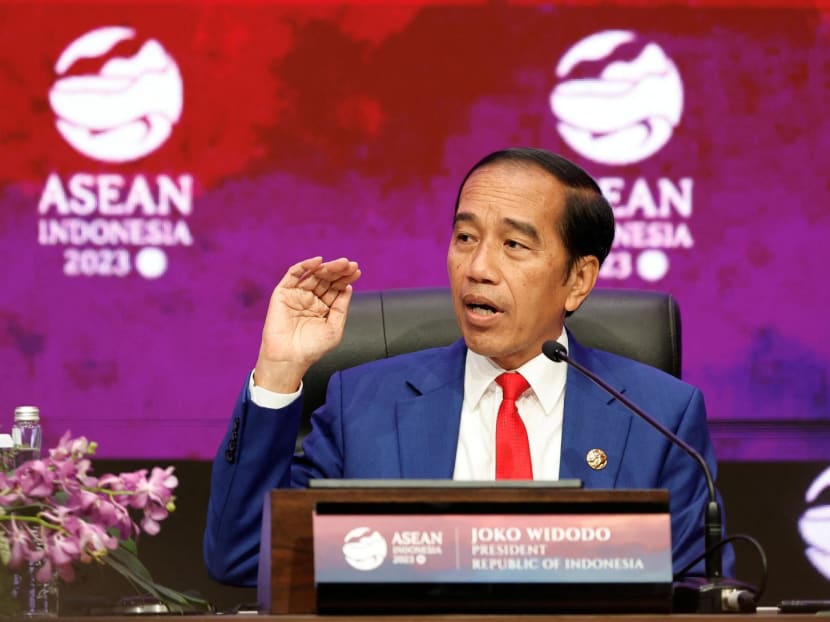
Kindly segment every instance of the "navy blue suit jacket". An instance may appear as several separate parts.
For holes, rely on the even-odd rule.
[[[303,454],[293,455],[302,412],[300,400],[281,410],[262,409],[249,400],[247,382],[237,402],[229,429],[214,461],[204,546],[205,561],[213,579],[239,585],[256,585],[262,503],[267,492],[275,487],[305,487],[310,478],[453,478],[462,403],[466,348],[462,340],[453,345],[380,360],[334,374],[328,384],[326,404],[312,414],[312,430],[303,441]],[[707,486],[698,464],[643,420],[573,369],[567,371],[560,469],[560,479],[582,479],[586,488],[669,488],[670,494],[674,570],[679,570],[703,551],[703,511],[707,498]],[[701,391],[649,366],[605,352],[583,348],[569,335],[570,355],[589,368],[698,450],[715,473],[715,459],[708,432]],[[608,457],[607,468],[593,471],[586,462],[586,454],[595,447],[604,450]],[[731,571],[732,559],[725,559],[725,572]]]

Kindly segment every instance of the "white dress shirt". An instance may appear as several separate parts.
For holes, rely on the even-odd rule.
[[[453,478],[457,480],[495,480],[495,433],[497,413],[502,399],[502,390],[494,380],[505,371],[486,357],[468,350],[465,364],[464,397],[461,413],[459,435]],[[531,386],[516,402],[519,414],[527,430],[534,480],[559,480],[565,386],[567,365],[551,362],[544,354],[540,354],[516,370],[524,376]],[[255,385],[252,372],[249,379],[250,398],[257,406],[274,409],[286,407],[301,395],[302,386],[292,394],[275,393]],[[567,335],[564,330],[558,341],[568,348]]]
[[[249,392],[252,402],[261,408],[276,409],[284,408],[300,397],[303,385],[301,381],[300,386],[296,392],[287,394],[273,392],[255,385],[254,380],[254,369],[249,376]]]
[[[505,371],[489,359],[468,350],[465,367],[464,393],[456,458],[453,478],[457,480],[495,480],[495,436],[497,413],[502,400],[502,389],[494,380]],[[531,386],[515,403],[527,431],[534,480],[559,480],[565,386],[567,365],[550,361],[544,354],[540,354],[515,370],[524,376]],[[567,336],[564,330],[558,341],[567,348]]]

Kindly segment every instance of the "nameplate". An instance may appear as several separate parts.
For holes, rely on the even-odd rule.
[[[289,614],[566,613],[670,613],[672,590],[669,496],[666,490],[600,490],[506,487],[468,488],[422,487],[272,490],[265,505],[258,596],[264,612]]]
[[[312,514],[315,584],[501,584],[670,584],[672,580],[670,517],[668,513],[538,514],[325,514],[316,511]]]

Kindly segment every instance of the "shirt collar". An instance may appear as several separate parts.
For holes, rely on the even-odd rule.
[[[524,364],[516,370],[524,376],[540,402],[546,414],[552,411],[564,391],[568,365],[551,361],[542,353]],[[495,380],[505,370],[490,359],[468,349],[465,366],[464,399],[471,407],[477,406],[488,389],[497,387]],[[564,328],[557,341],[568,349],[568,337]]]

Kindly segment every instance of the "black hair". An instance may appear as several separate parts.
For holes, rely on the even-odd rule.
[[[566,196],[564,212],[557,226],[568,255],[568,263],[565,275],[569,275],[579,259],[588,256],[595,256],[601,266],[610,251],[614,236],[615,225],[613,212],[595,180],[584,170],[566,158],[543,149],[520,147],[500,150],[492,153],[479,160],[467,173],[459,188],[454,210],[457,212],[462,191],[468,179],[476,170],[497,162],[513,162],[519,164],[534,165],[548,172],[566,187]]]

